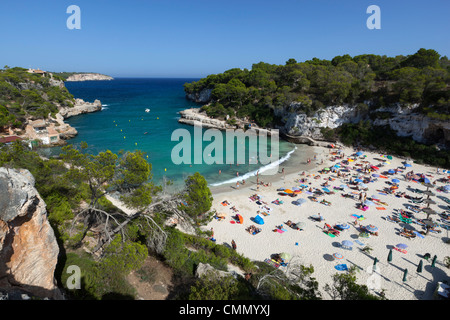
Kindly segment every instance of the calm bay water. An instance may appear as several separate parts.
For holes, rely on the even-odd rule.
[[[208,165],[204,164],[174,164],[171,158],[172,150],[180,141],[171,141],[172,132],[177,129],[184,129],[190,131],[192,139],[191,143],[201,143],[201,137],[194,138],[194,127],[178,123],[179,116],[178,112],[185,109],[202,106],[186,99],[183,88],[184,83],[194,81],[199,79],[137,79],[121,78],[109,81],[66,82],[66,87],[75,97],[91,102],[98,98],[102,103],[104,109],[99,112],[72,117],[65,121],[78,130],[78,135],[68,142],[77,146],[83,141],[89,144],[88,152],[97,153],[108,149],[113,152],[141,150],[145,153],[148,160],[152,165],[153,181],[160,184],[164,177],[173,181],[175,187],[182,185],[187,176],[199,171],[205,177],[210,185],[217,185],[237,178],[236,172],[239,172],[239,177],[244,178],[259,169],[262,165],[250,164],[233,165],[219,164]],[[279,158],[288,158],[296,146],[284,141],[280,141]],[[60,148],[53,148],[46,153],[54,154],[59,152]],[[210,142],[205,140],[202,145],[204,149]],[[150,108],[150,113],[144,110]]]

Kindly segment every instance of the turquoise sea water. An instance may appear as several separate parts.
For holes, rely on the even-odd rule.
[[[77,146],[83,141],[88,143],[90,152],[97,153],[108,149],[116,153],[121,150],[128,151],[140,150],[146,153],[148,160],[152,165],[153,181],[160,184],[164,177],[172,181],[175,187],[182,185],[187,176],[198,171],[205,177],[210,185],[217,185],[237,179],[237,171],[240,179],[247,177],[260,168],[261,164],[249,164],[249,158],[255,158],[247,153],[246,164],[235,165],[219,164],[208,165],[203,162],[199,164],[174,164],[171,156],[172,150],[180,141],[171,141],[172,132],[177,129],[185,129],[191,133],[191,145],[201,143],[202,137],[194,137],[194,127],[178,123],[179,116],[178,112],[185,109],[202,106],[186,99],[183,88],[184,83],[194,81],[199,79],[138,79],[118,79],[106,81],[67,82],[66,87],[75,97],[91,102],[98,98],[102,103],[104,109],[99,112],[72,117],[65,121],[78,130],[78,135],[68,142]],[[295,146],[285,141],[280,141],[279,148],[279,158],[287,159]],[[53,148],[46,153],[55,154],[59,152],[60,148]],[[212,142],[204,141],[201,150]],[[148,113],[144,109],[151,109]],[[192,160],[194,151],[192,147]],[[246,144],[248,150],[248,140]]]

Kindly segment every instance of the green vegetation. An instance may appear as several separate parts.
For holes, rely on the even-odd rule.
[[[131,271],[136,271],[140,281],[153,282],[156,276],[151,270],[143,269],[144,261],[150,252],[173,270],[174,278],[169,299],[191,299],[195,300],[220,299],[279,299],[294,300],[321,299],[317,281],[312,277],[314,270],[311,266],[295,266],[296,282],[288,278],[285,273],[263,262],[254,262],[238,253],[229,246],[213,242],[202,233],[198,235],[185,234],[173,227],[168,226],[163,223],[173,212],[155,211],[149,216],[142,215],[131,218],[119,214],[118,209],[102,196],[106,190],[120,190],[135,208],[141,209],[152,201],[156,187],[143,178],[151,179],[151,166],[147,166],[141,161],[143,154],[139,152],[123,153],[120,157],[108,151],[95,155],[83,154],[84,146],[80,151],[71,146],[64,149],[63,159],[69,162],[65,166],[60,159],[44,160],[17,140],[11,145],[0,147],[0,166],[28,169],[36,179],[35,187],[46,202],[49,220],[55,232],[60,249],[59,259],[55,275],[59,286],[63,288],[69,299],[87,300],[132,299],[136,298],[136,289],[128,282],[127,277]],[[189,218],[192,211],[196,227],[201,221],[195,218],[199,212],[203,213],[210,208],[211,195],[201,175],[195,174],[187,179],[186,193],[192,201],[200,201],[196,196],[204,197],[203,203],[188,209],[185,213]],[[218,270],[227,271],[230,264],[240,268],[249,278],[227,276],[223,278],[208,273],[200,278],[195,277],[196,268],[200,263],[207,264]],[[81,289],[70,289],[67,284],[72,273],[66,273],[71,265],[79,266],[81,273]],[[94,246],[103,239],[98,233],[108,229],[111,240],[105,242],[99,255],[88,254],[85,249],[95,252]],[[142,200],[132,192],[148,184],[151,190],[150,199]],[[119,232],[112,232],[117,225],[108,222],[108,218],[124,226]],[[82,212],[91,212],[80,220]],[[161,250],[154,250],[157,245],[163,246]],[[89,232],[88,226],[95,227]]]
[[[337,274],[333,275],[332,285],[326,284],[325,289],[335,300],[382,300],[376,296],[369,293],[369,288],[365,285],[360,285],[356,283],[356,274],[355,270],[351,270],[347,273]]]
[[[184,84],[186,94],[194,94],[206,89],[212,89],[211,102],[202,108],[212,117],[221,118],[229,117],[246,118],[264,127],[275,126],[279,120],[275,115],[274,110],[288,108],[296,103],[297,109],[292,111],[302,111],[309,115],[326,106],[346,103],[355,104],[371,101],[374,109],[398,102],[405,104],[419,103],[421,112],[432,114],[436,117],[449,114],[450,98],[448,87],[450,80],[450,64],[447,57],[442,57],[434,50],[421,49],[413,55],[391,57],[368,54],[352,57],[348,55],[338,56],[330,60],[314,59],[299,63],[293,59],[289,59],[285,65],[275,65],[262,62],[253,64],[251,70],[235,68],[220,74],[214,74],[195,82]]]
[[[13,68],[6,68],[0,71],[0,131],[4,126],[9,126],[21,128],[27,117],[42,118],[47,118],[49,114],[54,116],[58,111],[58,107],[72,107],[74,103],[74,98],[63,85],[61,88],[56,81],[61,79],[48,73],[43,74],[32,74],[27,72],[27,69],[17,67]]]
[[[184,196],[185,203],[181,209],[185,211],[188,215],[195,219],[210,210],[212,203],[213,198],[210,190],[208,186],[205,178],[197,172],[195,174],[188,177],[185,182],[186,184],[186,192]]]

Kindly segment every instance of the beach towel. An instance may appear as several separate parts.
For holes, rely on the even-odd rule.
[[[277,268],[281,265],[277,263],[272,260],[272,259],[267,258],[263,261],[270,265],[276,268]]]
[[[348,268],[346,264],[339,264],[341,265],[336,265],[335,268],[336,270],[341,271],[348,271]]]
[[[284,233],[285,231],[286,230],[278,229],[277,227],[276,231],[279,233]]]
[[[386,208],[382,207],[376,207],[377,210],[386,210]]]
[[[324,231],[324,233],[333,238],[337,236],[331,233],[327,233],[329,232]]]
[[[363,244],[362,242],[358,240],[354,240],[354,242],[361,246],[364,246],[364,242]]]

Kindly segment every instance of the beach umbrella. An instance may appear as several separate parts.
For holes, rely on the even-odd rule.
[[[390,154],[389,156],[388,154],[387,159],[392,160],[393,158]]]
[[[284,192],[287,193],[293,193],[293,191],[289,189],[285,189]]]
[[[393,261],[392,260],[392,249],[390,249],[389,252],[387,260],[389,262]]]
[[[420,261],[416,271],[419,273],[421,273],[423,268],[423,262],[421,259]]]
[[[333,256],[337,259],[343,259],[343,255],[339,253],[334,253]]]
[[[353,181],[361,183],[364,181],[358,178]]]
[[[379,228],[373,225],[368,225],[364,228],[368,231],[371,232],[376,232],[378,229]]]
[[[402,249],[406,249],[408,246],[406,244],[400,243],[396,245],[397,248]]]
[[[342,224],[338,224],[337,226],[342,229],[349,229],[350,227],[348,224],[344,223]]]
[[[376,166],[371,166],[371,168],[375,170],[379,170],[380,169]]]
[[[280,258],[282,258],[284,260],[289,260],[291,257],[292,256],[288,253],[285,252],[280,254]]]
[[[424,203],[429,204],[436,204],[436,202],[434,200],[430,199],[427,199],[423,200]]]
[[[404,164],[405,167],[412,167],[412,165],[408,163]]]
[[[342,240],[342,245],[346,247],[351,247],[353,246],[353,242],[348,240],[344,240],[343,242]]]
[[[306,199],[301,198],[299,199],[298,199],[292,202],[295,206],[296,204],[297,206],[302,204],[306,202]]]
[[[262,217],[258,215],[254,218],[254,222],[258,224],[263,225],[264,223],[264,221]]]
[[[407,280],[408,269],[404,269],[403,280],[403,282],[406,282]]]
[[[392,182],[397,183],[399,183],[401,181],[397,179],[392,179]]]
[[[437,257],[435,254],[434,257],[433,256],[431,267],[435,267],[436,259],[437,261]]]
[[[424,183],[424,187],[425,185],[427,187],[427,191],[429,188],[434,188],[434,185],[428,182]],[[429,181],[428,178],[427,180]]]
[[[396,172],[392,169],[389,169],[388,172],[389,174],[393,174]]]
[[[425,191],[422,193],[428,196],[435,196],[435,195],[432,191],[426,190],[428,191]]]
[[[358,156],[364,155],[363,154],[363,152],[360,151],[355,154]]]

